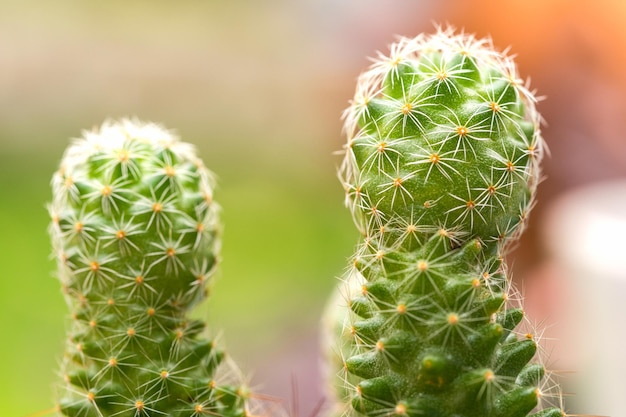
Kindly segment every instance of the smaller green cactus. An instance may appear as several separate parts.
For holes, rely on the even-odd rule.
[[[344,116],[348,140],[341,175],[346,193],[346,202],[363,237],[348,273],[343,311],[328,313],[331,320],[343,320],[343,326],[333,323],[334,355],[336,413],[347,416],[448,417],[488,417],[563,416],[561,408],[549,406],[541,411],[546,368],[534,359],[538,346],[532,334],[521,331],[524,311],[511,303],[514,294],[503,259],[506,250],[522,231],[539,178],[543,143],[534,95],[520,81],[513,60],[493,48],[489,41],[441,29],[435,34],[401,39],[391,47],[390,56],[381,55],[359,79],[354,100]]]
[[[237,369],[213,340],[204,336],[205,322],[188,317],[189,310],[204,298],[219,257],[220,233],[217,204],[213,200],[214,179],[190,146],[156,124],[125,120],[104,123],[101,128],[87,132],[69,147],[52,181],[53,197],[49,210],[52,219],[50,230],[54,252],[58,261],[58,274],[72,315],[62,369],[65,381],[60,391],[59,409],[65,416],[75,417],[203,416],[245,417],[249,415],[249,393]]]

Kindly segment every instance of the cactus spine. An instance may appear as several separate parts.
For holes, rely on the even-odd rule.
[[[60,167],[52,179],[53,199],[50,205],[52,243],[58,262],[58,274],[71,311],[71,320],[63,366],[65,381],[59,400],[59,410],[69,417],[156,416],[247,416],[247,390],[235,377],[237,371],[212,340],[203,336],[204,322],[188,318],[189,309],[206,297],[206,289],[218,259],[220,236],[217,205],[213,201],[213,178],[191,146],[157,125],[125,120],[120,122],[107,122],[99,130],[87,132],[67,149]]]
[[[347,308],[333,315],[346,320],[335,341],[340,367],[337,393],[344,406],[339,412],[349,415],[381,416],[508,417],[565,415],[559,408],[548,407],[537,412],[545,366],[532,361],[538,346],[531,334],[520,336],[518,324],[524,319],[523,309],[508,306],[513,291],[503,261],[504,251],[520,232],[533,201],[543,151],[535,96],[520,82],[513,60],[493,49],[489,41],[447,30],[411,39],[403,38],[393,45],[389,56],[381,55],[358,80],[355,97],[344,116],[348,142],[340,174],[346,191],[346,202],[363,237],[348,275]]]

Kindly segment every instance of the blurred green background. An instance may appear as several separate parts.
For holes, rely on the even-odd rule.
[[[300,384],[300,414],[305,416],[322,396],[319,366],[318,320],[358,237],[343,203],[343,192],[335,175],[343,140],[340,115],[353,93],[355,79],[377,50],[384,50],[397,33],[408,36],[434,29],[433,22],[450,23],[482,36],[492,34],[497,47],[519,52],[522,74],[533,76],[533,86],[550,99],[539,107],[551,124],[544,129],[554,157],[546,163],[547,180],[542,192],[546,206],[557,193],[597,179],[626,176],[626,148],[621,138],[626,80],[623,27],[625,6],[620,1],[576,2],[534,0],[521,2],[408,0],[192,1],[0,1],[0,359],[0,416],[22,417],[53,406],[57,364],[63,351],[65,306],[50,258],[45,205],[50,196],[49,179],[70,139],[110,117],[136,116],[175,129],[183,139],[196,144],[204,161],[220,178],[216,198],[223,208],[225,228],[222,266],[209,302],[199,310],[261,391],[290,400],[292,377]],[[532,263],[545,260],[536,228],[532,227],[518,256],[516,278],[532,289]]]

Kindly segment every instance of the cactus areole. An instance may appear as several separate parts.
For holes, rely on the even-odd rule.
[[[346,202],[363,237],[348,275],[362,283],[349,291],[346,320],[336,348],[342,358],[337,393],[346,405],[340,412],[349,415],[382,416],[483,417],[562,416],[560,408],[539,408],[542,392],[539,388],[546,369],[532,360],[538,347],[532,335],[521,335],[517,329],[524,316],[523,311],[506,303],[512,293],[502,258],[505,247],[521,232],[539,177],[542,143],[535,97],[520,80],[512,60],[492,47],[489,41],[441,29],[435,34],[401,39],[391,47],[389,56],[380,55],[369,69],[359,77],[354,99],[344,115],[347,144],[341,174],[346,193]]]
[[[86,132],[67,149],[60,167],[52,179],[53,199],[49,208],[52,219],[50,230],[55,254],[58,260],[58,274],[71,311],[71,319],[63,365],[65,384],[60,390],[59,410],[70,417],[195,416],[209,414],[221,416],[245,416],[247,406],[245,389],[239,385],[222,383],[217,376],[228,362],[212,340],[203,336],[204,322],[186,317],[190,308],[206,297],[206,287],[216,266],[219,248],[218,206],[213,201],[213,178],[192,147],[157,125],[126,120],[119,122],[108,122],[95,131]]]

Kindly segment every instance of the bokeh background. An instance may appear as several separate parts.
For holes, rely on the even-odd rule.
[[[196,145],[207,165],[218,174],[220,186],[216,196],[223,208],[225,227],[222,268],[208,304],[196,313],[206,317],[258,390],[289,402],[298,397],[297,415],[307,417],[322,398],[318,324],[326,299],[340,278],[358,237],[343,203],[343,193],[335,174],[343,141],[340,116],[352,95],[356,77],[378,49],[384,52],[396,34],[410,36],[434,29],[434,23],[450,24],[481,36],[492,35],[496,47],[516,53],[522,76],[532,75],[532,87],[548,98],[538,106],[547,121],[543,131],[551,150],[531,226],[515,253],[514,278],[530,299],[526,308],[538,323],[560,323],[545,332],[556,335],[569,316],[561,310],[567,278],[546,241],[552,230],[548,214],[559,196],[595,182],[626,177],[626,2],[619,0],[526,0],[522,1],[362,0],[174,1],[0,0],[0,416],[23,417],[53,407],[57,364],[62,354],[67,310],[54,275],[46,229],[48,220],[45,206],[50,197],[49,179],[70,139],[108,118],[131,116],[162,123]],[[552,341],[553,356],[567,358],[569,347]]]

